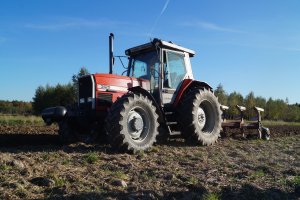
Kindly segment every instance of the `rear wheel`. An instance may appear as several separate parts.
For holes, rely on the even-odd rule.
[[[111,108],[106,120],[106,129],[110,143],[114,148],[121,150],[138,151],[142,150],[146,150],[151,147],[156,141],[156,137],[158,134],[158,126],[159,128],[158,116],[156,112],[156,108],[151,100],[145,96],[141,94],[136,94],[130,93],[123,96],[114,103]]]
[[[194,89],[185,96],[183,98],[178,106],[178,121],[181,131],[181,133],[186,140],[192,142],[198,141],[204,145],[210,145],[216,142],[220,136],[221,126],[222,121],[221,118],[221,114],[220,105],[215,95],[211,91],[204,89]]]

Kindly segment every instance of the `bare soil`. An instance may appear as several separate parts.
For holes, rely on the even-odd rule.
[[[271,140],[267,141],[257,139],[255,134],[248,133],[248,139],[242,138],[236,131],[232,131],[232,136],[218,140],[219,142],[209,147],[187,144],[181,139],[174,139],[162,144],[156,145],[148,152],[141,152],[134,155],[115,152],[107,145],[90,145],[79,143],[66,146],[58,143],[57,126],[0,126],[0,199],[300,199],[300,127],[278,126],[270,127],[271,133]]]

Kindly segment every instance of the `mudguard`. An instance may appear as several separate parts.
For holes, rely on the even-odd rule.
[[[142,94],[146,96],[151,100],[152,100],[157,109],[158,114],[160,119],[164,119],[163,110],[162,112],[162,108],[161,105],[160,107],[158,103],[152,95],[151,93],[150,93],[146,90],[139,86],[135,86],[135,87],[128,88],[128,91],[141,93]]]
[[[174,101],[173,106],[176,107],[184,94],[185,94],[185,92],[191,89],[196,88],[205,88],[209,90],[212,90],[212,88],[208,83],[191,79],[184,79],[176,95],[176,97]]]

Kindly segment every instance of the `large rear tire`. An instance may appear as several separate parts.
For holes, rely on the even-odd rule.
[[[156,108],[151,100],[147,97],[141,94],[128,93],[117,100],[112,106],[108,115],[106,119],[106,125],[105,125],[110,144],[114,148],[118,150],[125,151],[132,151],[134,152],[148,149],[156,142],[156,138],[158,134],[158,130],[159,124],[158,119],[158,115],[156,112]]]
[[[215,143],[220,136],[221,126],[222,121],[221,116],[222,112],[217,98],[210,90],[204,89],[194,89],[185,95],[178,106],[177,113],[178,118],[177,118],[180,128],[182,136],[189,142],[199,142],[203,145],[210,145]]]

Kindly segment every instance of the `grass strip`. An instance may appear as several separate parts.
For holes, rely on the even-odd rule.
[[[17,115],[0,115],[0,125],[43,125],[44,123],[41,117],[40,116],[36,116],[30,115],[31,116]]]

